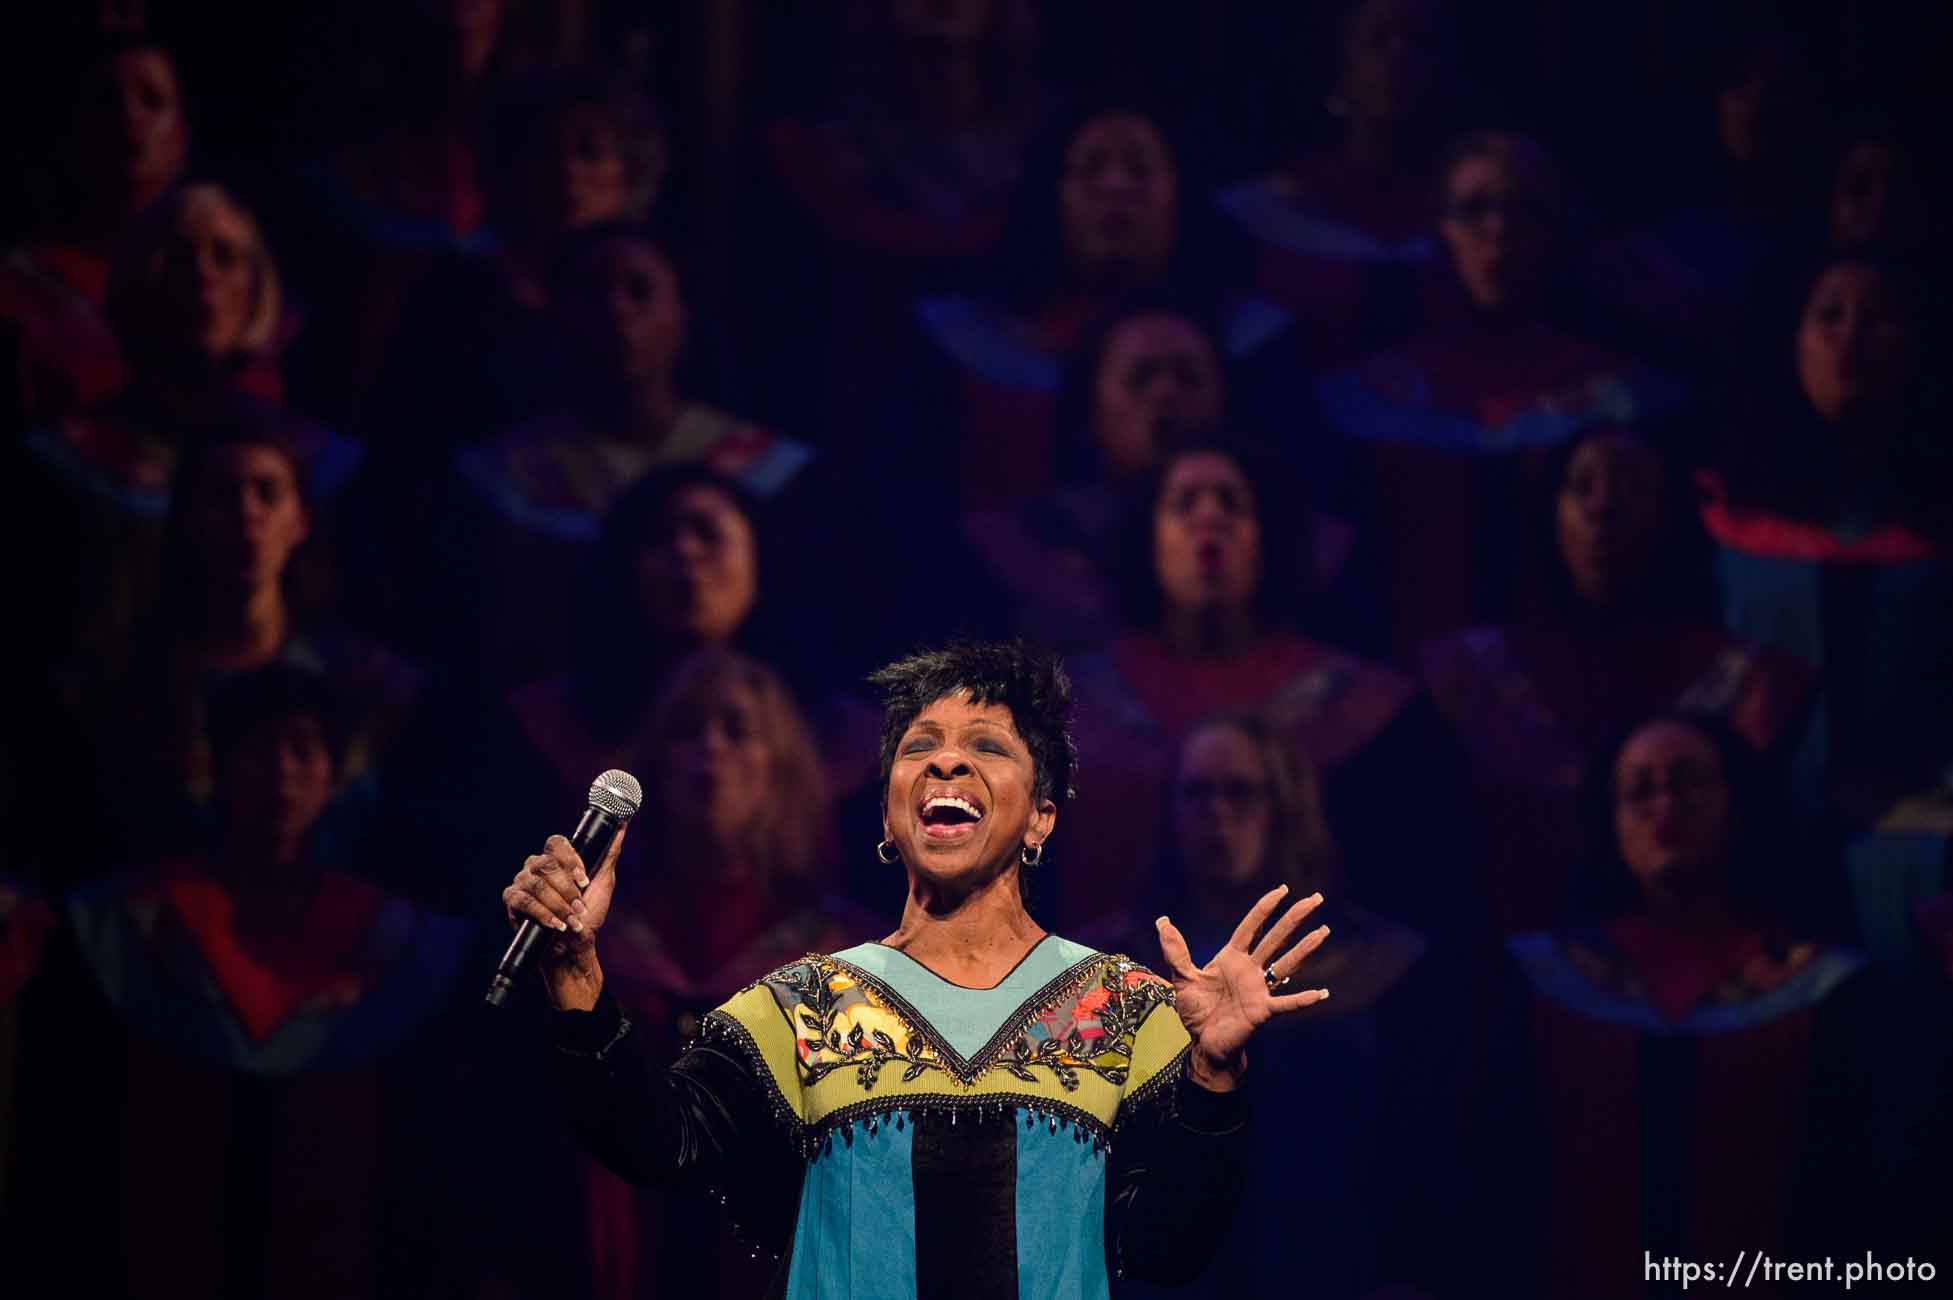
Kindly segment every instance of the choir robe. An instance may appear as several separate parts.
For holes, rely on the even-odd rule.
[[[938,430],[926,441],[956,448],[954,463],[941,468],[953,473],[964,510],[1001,509],[1033,500],[1053,487],[1057,466],[1056,411],[1064,358],[1095,309],[1093,304],[1064,300],[1050,302],[1031,315],[1022,315],[975,297],[948,295],[918,299],[913,311],[922,333],[920,398],[886,421],[885,439],[908,444],[922,427]],[[1223,320],[1223,345],[1230,358],[1246,357],[1287,329],[1289,315],[1263,300],[1250,298],[1229,304]]]
[[[1939,949],[1953,936],[1927,919],[1944,915],[1944,909],[1935,912],[1931,901],[1953,887],[1953,791],[1943,786],[1899,800],[1871,826],[1847,838],[1844,857],[1859,941],[1873,959],[1911,969],[1943,962]]]
[[[749,985],[706,1016],[699,1040],[667,1071],[653,1069],[630,1020],[607,991],[593,1011],[554,1014],[556,1093],[580,1141],[611,1168],[641,1184],[681,1177],[716,1188],[757,1245],[781,1261],[767,1295],[786,1299],[914,1297],[996,1300],[1023,1295],[1105,1298],[1116,1277],[1180,1280],[1201,1265],[1235,1206],[1249,1132],[1244,1095],[1206,1092],[1186,1076],[1190,1040],[1172,1006],[1172,986],[1130,960],[1047,935],[993,988],[953,985],[899,951],[872,943],[792,962]]]
[[[1500,614],[1544,582],[1535,542],[1512,522],[1540,517],[1528,507],[1551,489],[1542,479],[1553,449],[1597,423],[1632,424],[1663,416],[1678,408],[1687,392],[1678,382],[1611,350],[1538,323],[1496,333],[1432,309],[1433,319],[1399,347],[1319,378],[1315,391],[1326,421],[1350,444],[1367,484],[1376,534],[1382,541],[1383,590],[1392,619],[1393,655],[1410,664],[1424,641]]]
[[[182,648],[168,644],[141,655],[137,665],[104,692],[106,707],[90,721],[97,780],[124,779],[126,796],[102,819],[124,861],[184,852],[208,834],[215,781],[208,724],[209,700],[239,674],[202,667]],[[279,649],[272,662],[322,677],[333,692],[345,748],[338,761],[334,795],[321,819],[315,851],[322,860],[343,864],[372,826],[394,746],[414,721],[429,680],[422,666],[338,624],[328,623],[296,632]]]
[[[175,428],[125,394],[52,425],[28,431],[20,449],[21,475],[9,494],[28,518],[30,534],[38,546],[57,545],[70,561],[57,573],[46,573],[30,587],[36,607],[63,631],[52,640],[70,654],[111,670],[127,655],[136,623],[159,595],[162,544],[175,471],[184,445],[196,430]],[[287,414],[281,425],[297,446],[315,503],[326,505],[344,487],[363,459],[362,445],[316,423]],[[276,391],[276,374],[256,369],[239,379],[245,391],[265,383],[254,395]]]
[[[41,896],[0,877],[0,1204],[9,1204],[11,1161],[17,1117],[17,1072],[19,1064],[19,1007],[17,999],[38,968],[57,918],[53,910]]]
[[[1105,651],[1072,658],[1070,668],[1079,705],[1075,729],[1083,774],[1078,797],[1063,811],[1050,850],[1060,912],[1091,933],[1106,934],[1107,915],[1130,894],[1134,873],[1152,862],[1155,838],[1166,831],[1167,781],[1176,748],[1198,721],[1218,711],[1258,710],[1267,714],[1321,781],[1326,818],[1347,859],[1376,865],[1358,885],[1366,900],[1445,942],[1469,927],[1471,881],[1459,876],[1457,843],[1470,841],[1468,820],[1461,804],[1463,767],[1438,718],[1411,678],[1300,636],[1270,633],[1237,655],[1209,658],[1175,655],[1155,634],[1118,637]]]
[[[1430,185],[1420,178],[1397,179],[1380,187],[1337,154],[1325,153],[1304,158],[1284,170],[1225,187],[1214,196],[1217,207],[1253,245],[1255,291],[1292,314],[1302,330],[1313,365],[1332,366],[1355,361],[1365,332],[1360,326],[1376,310],[1378,272],[1425,266],[1434,260],[1438,248],[1429,228]]]
[[[572,674],[561,674],[519,687],[506,698],[506,708],[522,738],[547,767],[556,810],[573,809],[586,794],[591,778],[605,769],[649,766],[637,728],[609,739],[600,738],[577,705]],[[880,735],[880,711],[867,700],[850,692],[836,690],[801,702],[821,751],[828,796],[836,801],[867,792],[879,804],[877,755]],[[637,697],[648,711],[667,679],[655,673]]]
[[[1810,732],[1794,763],[1793,781],[1807,819],[1831,804],[1857,822],[1873,818],[1953,757],[1953,606],[1953,568],[1942,545],[1898,523],[1853,521],[1830,526],[1790,519],[1730,502],[1717,477],[1704,473],[1702,519],[1715,547],[1724,624],[1736,635],[1781,649],[1817,666],[1821,694]]]
[[[1132,484],[1083,483],[1063,486],[1015,510],[972,512],[962,521],[965,540],[997,588],[1006,595],[1015,630],[1064,653],[1102,645],[1116,633],[1115,576],[1119,568],[1120,522],[1126,502],[1121,491]],[[1312,509],[1308,517],[1302,564],[1313,612],[1355,606],[1351,590],[1361,584],[1351,560],[1357,544],[1353,527],[1338,517]]]
[[[412,906],[354,878],[330,873],[293,940],[271,948],[237,932],[232,896],[195,860],[77,890],[66,903],[67,933],[24,1006],[21,1113],[38,1121],[22,1132],[20,1177],[36,1194],[23,1202],[20,1226],[78,1294],[245,1296],[427,1295],[469,1273],[475,1253],[461,1241],[475,1211],[461,1167],[462,1064],[440,1013],[468,942],[467,926]]]
[[[1513,974],[1504,1026],[1488,1037],[1494,1054],[1479,1124],[1487,1178],[1471,1211],[1482,1229],[1539,1245],[1501,1268],[1503,1294],[1584,1300],[1671,1294],[1673,1285],[1644,1279],[1644,1256],[1729,1263],[1742,1251],[1774,1259],[1851,1258],[1906,1249],[1929,1187],[1898,1186],[1914,1143],[1933,1133],[1931,1086],[1944,1053],[1920,1017],[1923,1009],[1855,951],[1810,943],[1773,952],[1760,931],[1738,927],[1691,940],[1638,915],[1589,930],[1521,934],[1507,941]],[[1755,1292],[1793,1297],[1803,1288],[1757,1279]]]
[[[1184,1290],[1130,1285],[1120,1293],[1135,1300],[1170,1294],[1220,1300],[1300,1292],[1318,1300],[1357,1300],[1390,1283],[1407,1283],[1441,1295],[1457,1261],[1455,1205],[1464,1192],[1456,1095],[1465,1062],[1466,986],[1415,930],[1330,899],[1309,920],[1332,925],[1332,938],[1301,967],[1296,987],[1330,987],[1329,1001],[1264,1025],[1250,1047],[1251,1066],[1259,1096],[1280,1102],[1257,1107],[1257,1158],[1233,1226],[1207,1268]],[[1200,924],[1183,905],[1166,908],[1199,957],[1219,949],[1231,937],[1231,923]],[[1147,915],[1131,931],[1133,952],[1158,952],[1157,935]]]
[[[18,372],[4,380],[16,386],[15,414],[28,429],[48,424],[110,398],[127,381],[127,368],[120,346],[101,310],[109,269],[107,256],[71,245],[47,244],[15,247],[0,263],[0,333],[15,334]]]
[[[867,426],[889,357],[900,354],[910,302],[944,284],[994,245],[1004,229],[1007,205],[1019,170],[1017,132],[1007,127],[974,131],[934,150],[900,138],[901,125],[843,119],[778,119],[764,130],[765,183],[742,240],[749,291],[770,299],[770,308],[746,323],[754,338],[740,353],[758,361],[763,382],[754,386],[763,416],[803,427],[811,417],[823,427],[809,434],[823,448],[844,444]],[[899,149],[893,160],[876,148],[892,143]]]
[[[569,624],[572,581],[599,535],[605,512],[639,477],[663,465],[700,462],[737,480],[761,498],[778,498],[814,460],[809,446],[700,403],[682,404],[670,434],[660,447],[592,435],[577,416],[560,411],[457,453],[448,515],[435,546],[441,561],[427,580],[438,599],[464,602],[444,636],[464,635],[491,683],[532,680],[561,668],[564,644],[557,630]]]
[[[1480,856],[1493,923],[1502,934],[1548,926],[1563,917],[1569,883],[1564,864],[1577,860],[1582,848],[1578,801],[1581,783],[1598,750],[1650,715],[1674,710],[1720,715],[1763,752],[1779,752],[1792,744],[1807,715],[1814,674],[1793,656],[1732,637],[1711,625],[1676,619],[1623,619],[1599,626],[1576,618],[1558,617],[1470,628],[1428,643],[1422,654],[1424,683],[1468,754],[1484,845]]]

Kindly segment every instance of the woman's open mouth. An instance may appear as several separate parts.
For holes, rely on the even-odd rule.
[[[933,791],[925,795],[917,811],[918,822],[926,840],[933,843],[952,843],[971,838],[985,815],[983,807],[971,796],[955,791]]]

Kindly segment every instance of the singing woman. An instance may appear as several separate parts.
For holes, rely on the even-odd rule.
[[[650,1061],[604,978],[598,942],[613,891],[621,836],[594,872],[557,836],[527,861],[502,896],[511,925],[531,918],[557,932],[541,965],[551,1016],[552,1107],[598,1160],[640,1183],[692,1180],[717,1192],[757,1245],[780,1258],[769,1294],[786,1299],[1104,1297],[1118,1275],[1174,1283],[1201,1269],[1231,1217],[1248,1156],[1247,1043],[1261,1024],[1327,998],[1327,989],[1288,991],[1297,968],[1328,934],[1321,926],[1291,944],[1320,894],[1284,904],[1285,887],[1262,895],[1212,960],[1198,966],[1169,917],[1156,922],[1168,973],[1046,933],[1025,907],[1026,878],[1043,864],[1076,768],[1069,683],[1056,659],[1018,644],[973,643],[912,655],[874,675],[884,694],[881,860],[906,883],[900,925],[883,938],[767,972],[706,1016],[698,1039],[669,1067]]]

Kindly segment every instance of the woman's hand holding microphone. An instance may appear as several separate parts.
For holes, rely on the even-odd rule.
[[[591,873],[566,837],[552,834],[538,854],[530,856],[501,896],[511,929],[529,919],[555,933],[544,942],[537,956],[550,1002],[558,1010],[589,1010],[595,1007],[604,983],[596,952],[596,937],[605,920],[614,889],[616,861],[625,839],[625,828],[618,829],[601,864]]]

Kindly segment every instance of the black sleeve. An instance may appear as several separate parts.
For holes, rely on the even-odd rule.
[[[580,1147],[608,1169],[635,1184],[689,1183],[719,1194],[728,1206],[740,1231],[755,1244],[780,1254],[790,1237],[793,1206],[798,1198],[801,1166],[773,1116],[773,1100],[748,1063],[725,1046],[703,1040],[688,1048],[673,1065],[661,1069],[652,1062],[634,1026],[607,990],[591,1012],[550,1011],[550,1086]]]
[[[1206,1266],[1232,1221],[1246,1176],[1251,1137],[1250,1110],[1244,1091],[1217,1093],[1201,1087],[1182,1074],[1169,1101],[1116,1137],[1108,1176],[1106,1230],[1108,1259],[1114,1277],[1176,1286],[1190,1281]]]

